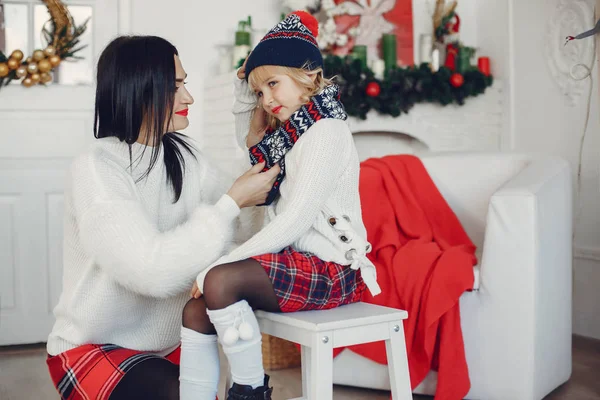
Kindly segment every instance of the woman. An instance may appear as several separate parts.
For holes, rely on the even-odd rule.
[[[260,173],[262,165],[255,166],[237,179],[229,189],[227,181],[193,145],[191,139],[175,132],[188,126],[187,112],[194,100],[185,87],[186,74],[175,47],[162,38],[150,36],[118,37],[105,48],[98,62],[94,133],[97,139],[93,147],[74,161],[65,195],[64,264],[63,291],[55,310],[56,322],[48,340],[48,366],[55,386],[63,399],[93,398],[98,399],[179,399],[178,351],[182,310],[189,297],[189,289],[198,273],[224,254],[232,240],[240,209],[263,203],[279,171]]]

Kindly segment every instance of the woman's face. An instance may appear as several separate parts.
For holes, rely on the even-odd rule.
[[[188,106],[194,103],[194,99],[193,98],[185,86],[185,80],[187,75],[178,56],[176,54],[174,57],[176,77],[176,90],[174,98],[174,102],[172,115],[170,123],[167,128],[167,132],[173,132],[185,129],[189,125],[188,114]]]

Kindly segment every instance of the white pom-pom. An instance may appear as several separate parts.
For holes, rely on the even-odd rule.
[[[238,331],[235,327],[228,327],[225,332],[222,339],[222,343],[225,345],[229,345],[230,346],[234,344],[238,341],[240,335]]]
[[[239,333],[239,337],[243,340],[249,340],[253,338],[254,332],[253,328],[250,324],[246,322],[242,322],[239,327],[238,329]]]

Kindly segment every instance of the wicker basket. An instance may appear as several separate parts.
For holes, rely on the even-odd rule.
[[[264,368],[267,370],[274,370],[297,367],[301,366],[301,359],[300,352],[294,343],[275,337],[262,333],[262,349]]]

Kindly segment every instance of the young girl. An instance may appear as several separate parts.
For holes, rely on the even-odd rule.
[[[234,112],[239,140],[249,146],[252,163],[266,160],[266,168],[280,163],[281,172],[267,199],[266,225],[253,237],[201,273],[193,290],[193,296],[184,309],[182,334],[181,399],[214,399],[217,381],[209,381],[219,360],[206,358],[202,343],[210,343],[217,334],[228,359],[234,384],[229,391],[229,399],[270,399],[271,393],[262,365],[261,336],[253,309],[288,312],[331,308],[359,301],[366,284],[373,294],[379,293],[374,267],[365,256],[370,250],[362,220],[358,189],[359,161],[336,86],[323,77],[323,60],[316,41],[318,23],[309,13],[296,12],[289,15],[266,35],[249,56],[243,70],[246,80],[236,79]],[[260,125],[263,113],[267,115],[269,126]]]
[[[95,144],[73,162],[65,195],[63,290],[55,310],[56,321],[47,343],[49,373],[62,399],[179,399],[178,349],[180,338],[180,320],[190,286],[199,272],[224,254],[232,239],[234,224],[241,208],[264,202],[278,171],[259,173],[262,166],[256,166],[237,180],[227,191],[229,179],[218,173],[186,136],[173,132],[188,127],[188,107],[194,103],[184,84],[186,75],[175,47],[162,38],[149,36],[118,37],[105,48],[98,63],[95,115]],[[210,351],[218,352],[216,343]]]

